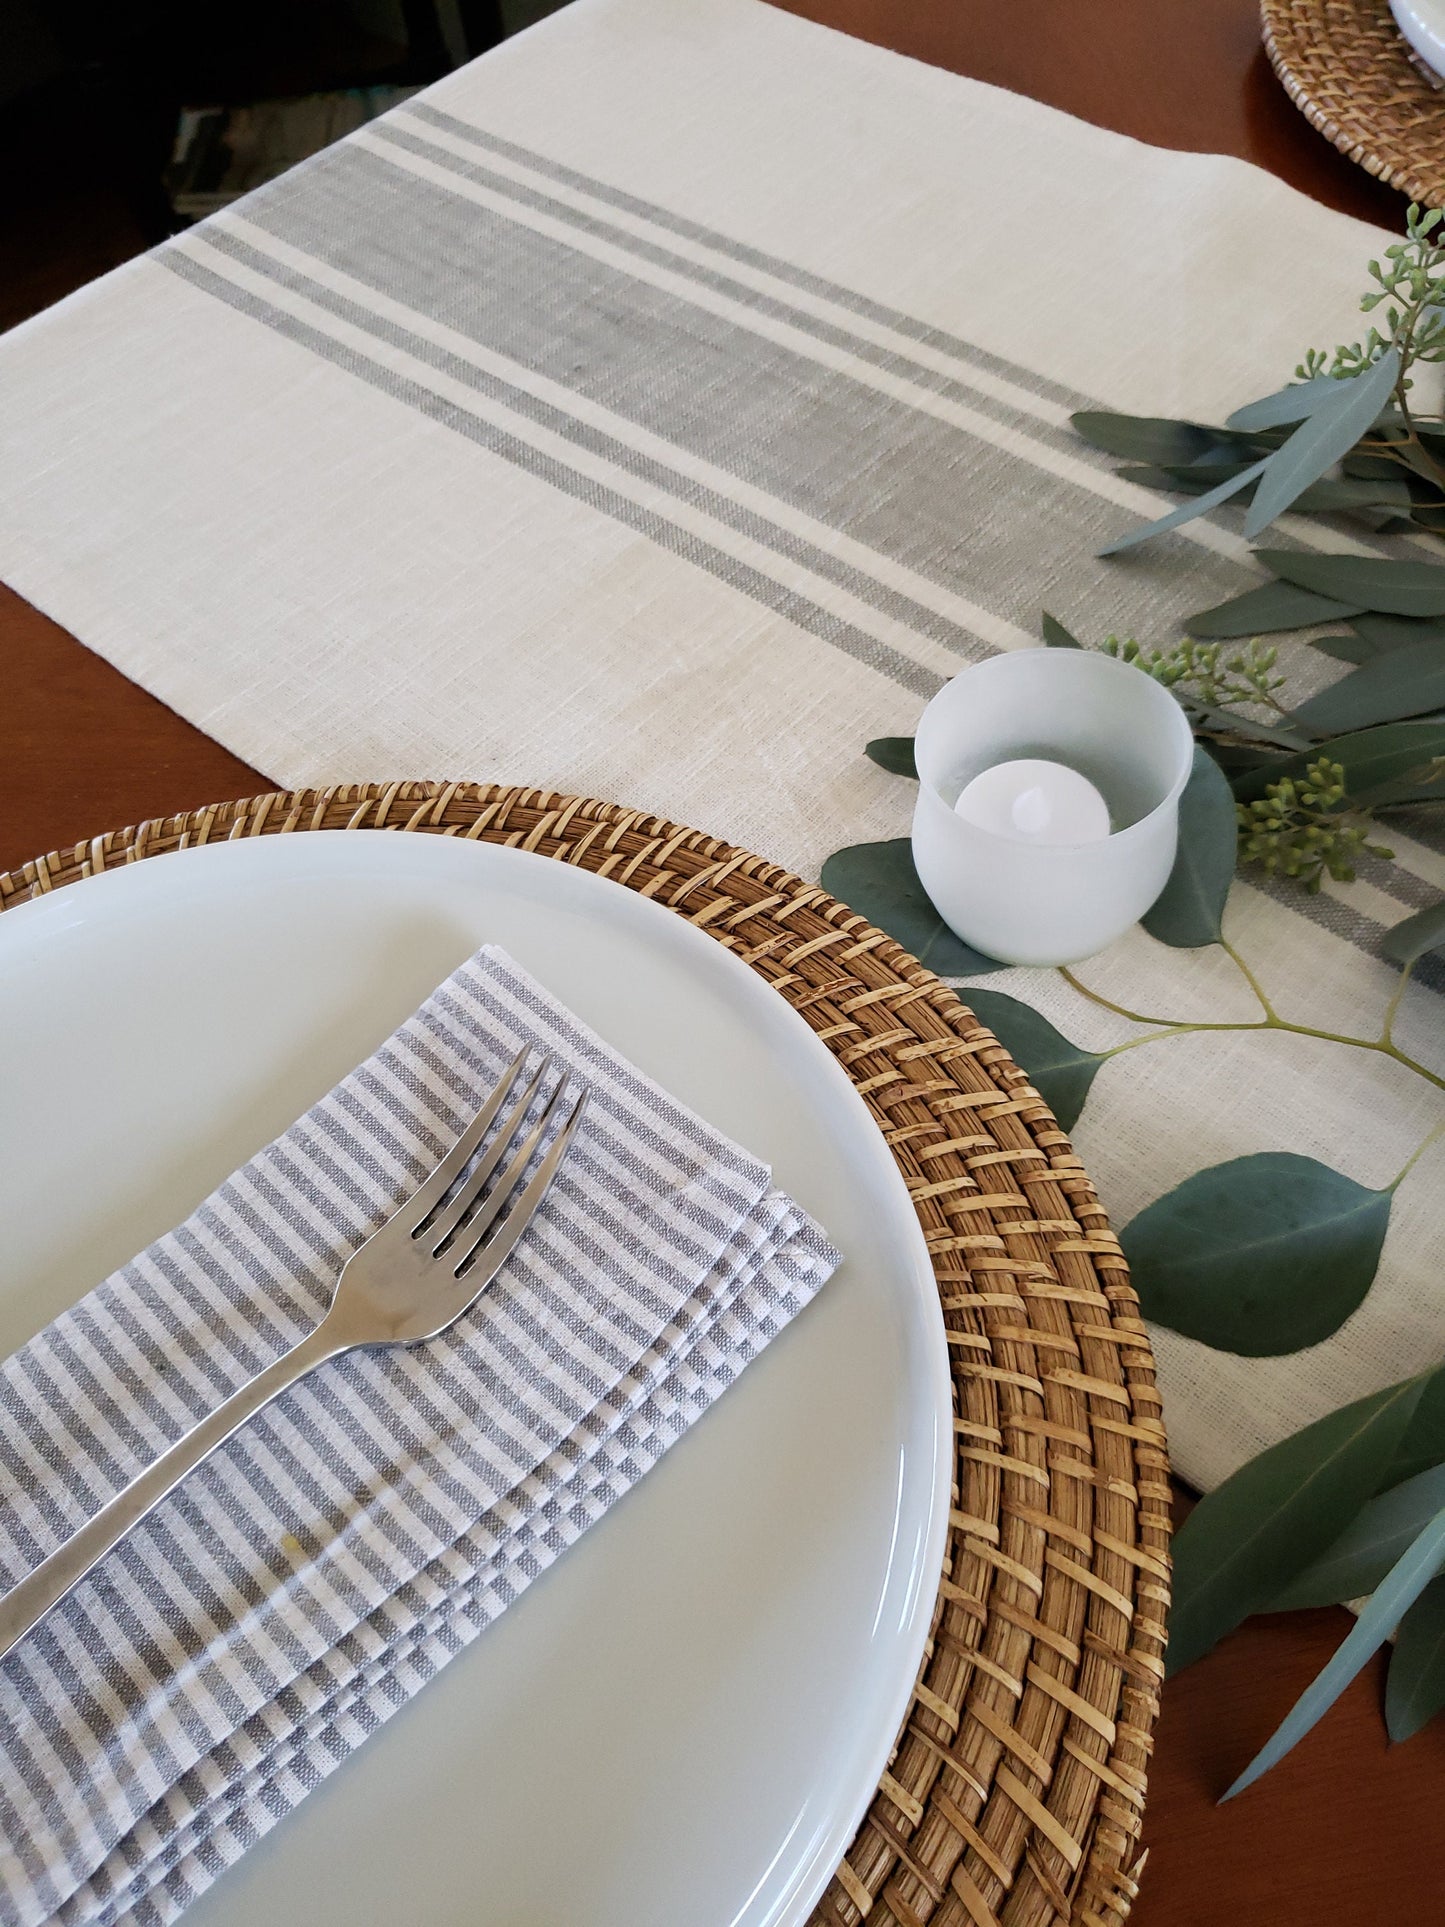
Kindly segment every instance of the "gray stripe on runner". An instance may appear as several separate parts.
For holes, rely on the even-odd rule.
[[[958,653],[964,660],[979,660],[989,646],[969,629],[881,582],[871,575],[704,484],[635,449],[616,438],[347,298],[313,277],[276,260],[222,227],[213,227],[205,235],[209,245],[388,344],[398,348],[629,473],[660,488],[847,591],[884,614]]]
[[[996,396],[730,276],[506,175],[466,158],[385,120],[372,124],[370,134],[472,182],[700,284],[917,385],[984,414],[1046,446],[1078,456],[1085,448],[1074,432],[1049,423]]]
[[[755,248],[461,120],[423,100],[411,100],[369,126],[369,133],[396,140],[398,118],[405,115],[478,147],[514,161],[553,180],[764,271],[917,340],[969,366],[984,369],[1033,394],[1073,410],[1102,408],[1100,399],[1057,383],[1023,364],[1015,364],[974,344]],[[1039,443],[1058,448],[1103,470],[1114,460],[1068,431],[1060,430],[965,384],[959,384],[960,397],[999,420],[1009,420]],[[667,257],[679,271],[725,285],[685,257]],[[788,309],[786,315],[800,327],[816,333],[826,327],[804,311]],[[584,226],[587,218],[565,203],[547,202],[548,210]],[[747,285],[727,282],[729,291],[757,306],[767,301]],[[613,227],[609,237],[642,252],[637,237]],[[520,197],[521,184],[492,174],[488,181]],[[397,140],[437,160],[447,151]],[[1279,531],[1279,546],[1306,547],[1295,535]],[[1362,524],[1349,527],[1355,539],[1371,542]],[[930,373],[909,362],[900,364],[916,375]],[[856,353],[866,351],[862,340],[848,337]]]
[[[1333,934],[1386,963],[1381,954],[1381,943],[1386,931],[1385,925],[1355,908],[1321,892],[1312,896],[1296,881],[1250,873],[1246,879],[1248,884]],[[1445,958],[1427,955],[1415,966],[1411,980],[1437,992],[1445,992]]]
[[[1123,590],[1147,588],[1180,611],[1234,595],[1252,578],[1245,566],[1175,536],[1109,574],[1077,565],[1118,531],[1118,505],[996,443],[643,279],[363,147],[342,145],[323,154],[294,185],[284,181],[247,202],[246,218],[313,257],[759,488],[911,570],[1016,622],[1022,582],[1050,592],[1068,567],[1107,631]]]
[[[173,247],[156,254],[155,259],[177,276],[331,363],[577,500],[648,537],[669,553],[675,554],[869,668],[926,699],[941,688],[944,678],[756,569],[732,557],[683,528],[541,452],[518,437],[330,337],[218,275]]]
[[[422,99],[402,103],[397,113],[418,119],[579,191],[829,301],[972,366],[1004,378],[1040,398],[1073,408],[1095,406],[1090,397],[990,352],[962,338],[702,224],[462,120]]]
[[[1376,857],[1367,853],[1355,859],[1354,866],[1360,878],[1412,911],[1428,908],[1440,901],[1440,888],[1397,861]],[[1377,822],[1373,831],[1383,839],[1390,835],[1390,824]],[[1423,840],[1412,831],[1413,840]],[[1436,826],[1427,826],[1432,832]]]
[[[826,339],[840,343],[882,367],[892,368],[1015,426],[1035,440],[1102,467],[1108,464],[1075,434],[1057,429],[964,384],[938,378],[929,370],[768,297],[748,286],[704,269],[691,260],[643,242],[626,230],[598,220],[491,170],[461,165],[449,150],[406,138],[396,121],[404,117],[426,123],[480,150],[508,158],[550,179],[764,271],[952,355],[966,365],[986,368],[1032,393],[1074,409],[1100,407],[1097,398],[1072,390],[929,325],[728,236],[460,119],[422,99],[403,102],[368,131],[501,192],[612,241]],[[1296,549],[1307,545],[1285,529],[1278,532],[1278,545]],[[1351,526],[1352,536],[1370,541],[1364,528]]]

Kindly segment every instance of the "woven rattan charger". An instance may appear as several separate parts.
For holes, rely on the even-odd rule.
[[[1355,162],[1422,205],[1445,205],[1445,91],[1416,61],[1395,24],[1387,0],[1262,0],[1263,36],[1268,55],[1286,91],[1309,121]]]
[[[1152,1359],[1118,1244],[1070,1143],[1016,1064],[954,994],[891,940],[817,887],[711,837],[607,803],[515,788],[399,783],[262,796],[112,833],[0,876],[0,910],[105,869],[225,838],[360,828],[457,835],[520,848],[584,867],[672,908],[738,955],[777,990],[829,1046],[869,1105],[907,1182],[932,1254],[953,1364],[956,1442],[955,1494],[942,1581],[923,1669],[896,1751],[852,1847],[815,1910],[812,1927],[1051,1927],[1119,1927],[1137,1890],[1145,1777],[1162,1676],[1168,1565],[1168,1468]]]

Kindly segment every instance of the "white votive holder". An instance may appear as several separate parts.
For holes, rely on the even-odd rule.
[[[1150,908],[1168,880],[1177,849],[1179,800],[1192,769],[1193,737],[1183,710],[1169,691],[1142,670],[1109,656],[1079,650],[1039,648],[1004,653],[966,669],[939,691],[923,713],[914,742],[919,784],[912,834],[913,857],[922,884],[945,922],[962,940],[992,958],[1013,964],[1054,965],[1077,961],[1108,946]],[[962,790],[986,768],[1021,758],[1062,763],[1092,783],[1108,804],[1110,834],[1087,842],[1045,841],[984,827],[955,811]]]

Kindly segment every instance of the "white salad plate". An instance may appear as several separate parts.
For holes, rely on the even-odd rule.
[[[6,1353],[165,1229],[362,1059],[476,946],[495,941],[641,1068],[773,1167],[777,1181],[825,1225],[845,1260],[821,1294],[633,1492],[187,1912],[188,1927],[393,1927],[790,1927],[807,1916],[869,1802],[906,1709],[934,1602],[950,1502],[951,1412],[947,1347],[924,1241],[900,1175],[850,1080],[805,1023],[747,967],[680,917],[590,872],[513,850],[430,835],[360,831],[255,838],[169,854],[80,882],[0,916],[0,1223],[0,1352]]]
[[[1400,31],[1409,44],[1436,76],[1445,76],[1445,0],[1390,0],[1391,12]]]

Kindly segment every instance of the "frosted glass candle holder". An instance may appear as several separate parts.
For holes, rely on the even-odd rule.
[[[1015,964],[1054,965],[1076,961],[1105,948],[1150,908],[1168,879],[1177,849],[1179,800],[1192,768],[1193,742],[1186,715],[1169,691],[1140,670],[1115,658],[1079,650],[1037,648],[1002,654],[964,670],[932,698],[914,738],[919,784],[912,834],[913,856],[922,884],[945,922],[966,942],[991,957]],[[985,770],[1016,759],[1041,759],[1074,769],[1099,791],[1108,807],[1110,832],[1096,841],[1052,842],[982,826],[959,815],[954,806],[965,787]]]

